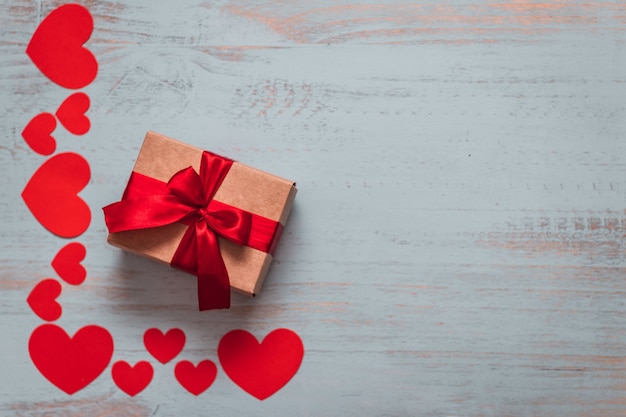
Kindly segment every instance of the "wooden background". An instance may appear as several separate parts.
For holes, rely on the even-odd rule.
[[[77,151],[91,163],[92,181],[82,193],[94,217],[87,232],[75,240],[87,246],[87,280],[79,287],[63,284],[61,326],[71,334],[88,323],[106,327],[116,340],[113,360],[149,360],[155,367],[154,380],[146,390],[132,399],[113,385],[109,367],[94,383],[70,397],[44,379],[28,358],[28,336],[41,322],[25,301],[32,287],[43,278],[56,277],[49,262],[66,241],[43,230],[25,206],[19,193],[44,159],[26,146],[20,132],[33,116],[43,111],[52,112],[71,92],[47,80],[25,55],[25,48],[40,21],[62,1],[3,0],[0,10],[0,162],[4,179],[1,189],[0,323],[0,414],[4,416],[299,416],[587,416],[626,416],[625,244],[626,226],[626,6],[623,1],[447,0],[427,3],[288,0],[282,1],[81,1],[95,17],[95,31],[87,45],[99,62],[98,78],[83,91],[91,97],[91,131],[80,138],[57,126],[58,151]],[[119,199],[145,132],[151,129],[298,181],[296,204],[262,294],[253,300],[235,294],[231,311],[196,312],[194,278],[107,246],[100,207]],[[261,338],[274,328],[289,327],[301,336],[307,352],[299,372],[286,387],[262,403],[236,387],[220,368],[214,386],[197,398],[186,392],[173,378],[173,363],[161,366],[144,349],[141,336],[148,327],[182,328],[189,339],[180,359],[217,361],[217,343],[228,330],[243,328]]]

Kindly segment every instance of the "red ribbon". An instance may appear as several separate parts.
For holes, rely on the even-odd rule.
[[[232,166],[232,160],[204,151],[202,155],[199,175],[191,166],[174,174],[167,184],[133,171],[122,200],[103,208],[107,227],[111,233],[156,227],[179,222],[189,225],[171,261],[170,265],[198,275],[198,297],[200,310],[230,308],[230,283],[227,271],[220,252],[217,235],[240,245],[246,245],[265,252],[272,252],[274,239],[280,231],[280,223],[212,199]]]

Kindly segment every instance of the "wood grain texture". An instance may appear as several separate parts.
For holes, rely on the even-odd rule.
[[[20,198],[21,190],[44,158],[32,153],[19,135],[29,119],[43,111],[53,112],[70,92],[46,80],[23,52],[39,21],[63,1],[2,1],[0,51],[0,162],[5,185],[0,190],[0,301],[1,342],[0,416],[58,416],[287,415],[312,416],[579,416],[618,417],[626,415],[626,332],[625,328],[626,144],[626,7],[622,1],[450,1],[425,3],[330,1],[155,1],[149,5],[124,0],[82,2],[95,17],[95,31],[88,44],[101,65],[97,79],[83,91],[91,97],[91,131],[82,138],[57,127],[58,152],[77,151],[91,163],[92,181],[81,194],[92,208],[93,220],[88,231],[77,239],[87,247],[87,280],[78,288],[64,284],[60,324],[71,333],[87,323],[108,327],[116,341],[113,360],[152,361],[155,378],[144,392],[132,399],[115,387],[108,368],[92,385],[69,397],[40,376],[27,355],[28,336],[42,322],[29,310],[25,297],[41,278],[56,277],[49,263],[66,241],[50,235],[34,220]],[[196,312],[194,278],[108,246],[99,208],[119,198],[146,130],[155,130],[298,182],[299,194],[262,293],[253,300],[234,294],[231,311]],[[188,340],[180,359],[217,361],[217,343],[225,332],[242,327],[261,337],[278,326],[295,330],[305,343],[305,359],[295,379],[263,403],[236,388],[219,367],[216,381],[206,393],[193,398],[173,378],[173,363],[161,365],[148,355],[141,342],[145,328],[183,328]]]

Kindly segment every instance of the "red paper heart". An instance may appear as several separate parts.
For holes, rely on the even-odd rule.
[[[56,299],[61,293],[61,286],[59,282],[53,279],[48,278],[41,281],[34,287],[27,298],[27,301],[34,313],[42,319],[48,321],[52,321],[56,320],[61,316],[62,308]]]
[[[68,394],[72,394],[89,385],[93,380],[97,378],[108,365],[113,352],[113,339],[107,330],[101,327],[93,325],[86,326],[78,330],[72,338],[60,327],[53,324],[43,324],[34,330],[29,340],[29,353],[34,364],[44,377],[60,389]]]
[[[212,361],[208,360],[200,361],[196,367],[189,361],[182,361],[176,364],[175,371],[175,377],[184,388],[191,393],[197,396],[203,392],[211,386],[215,379],[217,374],[217,367]]]
[[[57,123],[55,117],[49,113],[40,113],[31,119],[22,132],[22,136],[31,149],[37,153],[43,155],[51,155],[56,149],[56,141],[52,134],[56,128]]]
[[[153,378],[153,368],[149,362],[145,361],[138,362],[133,366],[124,361],[117,361],[112,367],[112,376],[115,383],[119,388],[130,396],[135,396],[146,388]]]
[[[164,364],[170,361],[180,353],[184,346],[186,338],[184,333],[182,330],[175,328],[171,329],[164,334],[158,328],[150,328],[144,334],[144,344],[149,353],[159,361]]]
[[[93,81],[97,75],[98,65],[94,55],[87,49],[82,46],[89,38],[93,30],[93,18],[87,9],[77,4],[68,4],[59,7],[52,11],[38,26],[26,49],[26,53],[41,72],[54,82],[66,88],[75,89],[84,87]]]
[[[85,94],[81,92],[70,95],[67,99],[65,99],[56,112],[56,116],[64,127],[73,134],[82,135],[88,132],[90,128],[90,120],[84,115],[90,106],[90,98]]]
[[[52,267],[63,280],[72,285],[79,285],[86,279],[86,269],[79,263],[86,257],[86,249],[81,243],[73,242],[62,247],[51,262]]]
[[[288,329],[276,329],[267,335],[260,344],[252,334],[244,330],[233,330],[222,337],[218,347],[218,354],[220,362],[225,372],[231,380],[245,391],[260,400],[264,400],[282,388],[296,373],[301,363],[304,353],[304,348],[300,338],[296,333]]]
[[[86,185],[90,179],[90,170],[89,165],[83,157],[74,153],[60,153],[45,161],[42,165],[32,176],[22,193],[22,197],[35,218],[49,231],[62,237],[70,238],[75,237],[83,233],[89,225],[91,218],[89,206],[77,195]]]

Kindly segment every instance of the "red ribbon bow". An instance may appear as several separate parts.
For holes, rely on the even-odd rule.
[[[278,223],[213,199],[234,161],[205,151],[202,156],[199,176],[191,166],[178,172],[166,184],[152,178],[133,172],[122,201],[104,207],[105,220],[110,232],[116,232],[156,227],[179,222],[189,225],[171,261],[171,265],[192,273],[197,273],[199,308],[204,310],[230,307],[230,282],[217,239],[218,235],[239,245],[248,245],[253,223],[264,224],[261,229],[262,239],[256,234],[252,240],[263,240],[263,245],[250,244],[269,253]]]

